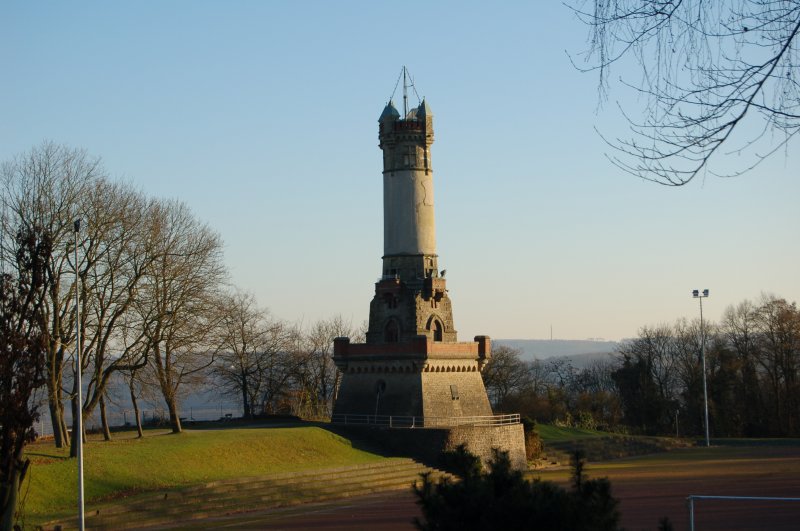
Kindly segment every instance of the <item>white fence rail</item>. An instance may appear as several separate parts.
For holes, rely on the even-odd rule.
[[[349,425],[367,425],[384,426],[394,428],[437,428],[461,426],[494,426],[520,424],[520,414],[481,416],[449,417],[379,415],[357,414],[336,414],[331,417],[331,423]]]
[[[689,507],[690,531],[695,531],[694,504],[695,500],[717,500],[740,501],[768,501],[791,502],[800,502],[800,498],[794,497],[765,497],[743,496],[725,496],[703,495],[689,495],[687,498],[687,502]]]

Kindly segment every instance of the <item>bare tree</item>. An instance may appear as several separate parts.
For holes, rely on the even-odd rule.
[[[777,433],[781,435],[797,434],[800,429],[800,314],[795,303],[790,303],[783,299],[763,294],[757,317],[760,353],[758,361],[767,376],[769,394],[772,404]]]
[[[303,335],[299,326],[290,326],[280,321],[276,321],[269,325],[260,357],[262,376],[261,396],[258,406],[260,411],[269,414],[281,413],[284,408],[289,402],[289,398],[298,381],[303,381],[302,377],[297,376],[301,374],[306,359],[306,355],[303,349]]]
[[[156,259],[151,264],[138,292],[137,303],[149,353],[149,368],[150,382],[159,388],[168,409],[173,432],[180,432],[179,400],[181,389],[201,380],[221,346],[218,327],[220,320],[220,290],[226,275],[222,262],[222,243],[220,237],[198,221],[184,204],[177,202],[163,202],[152,210]]]
[[[86,338],[84,342],[84,370],[90,370],[85,401],[81,406],[85,418],[89,417],[97,406],[101,406],[101,419],[105,438],[110,440],[110,432],[104,412],[104,397],[110,380],[116,372],[139,370],[146,364],[146,349],[140,348],[144,340],[143,328],[137,319],[133,306],[140,286],[156,256],[152,212],[154,208],[141,194],[127,186],[100,180],[87,195],[85,218],[87,227],[82,245],[84,290],[87,294],[81,314],[86,316],[81,336]]]
[[[13,256],[14,236],[19,230],[42,230],[52,239],[53,251],[48,258],[46,273],[48,277],[47,294],[42,309],[46,320],[48,343],[46,357],[47,396],[56,447],[66,446],[69,440],[63,412],[63,376],[74,350],[74,282],[75,264],[71,263],[73,247],[73,222],[80,214],[86,194],[93,184],[104,177],[104,171],[98,159],[90,158],[85,151],[72,149],[49,142],[45,143],[4,163],[1,168],[3,204],[2,253]]]
[[[739,379],[737,393],[737,408],[743,435],[750,436],[763,431],[762,423],[767,417],[764,411],[764,401],[759,382],[758,365],[759,352],[758,307],[750,301],[746,300],[737,305],[728,307],[724,312],[720,329],[721,333],[726,339],[728,346],[738,360]]]
[[[612,375],[617,388],[625,417],[630,425],[650,433],[665,432],[672,424],[672,420],[681,390],[678,377],[678,359],[672,326],[662,325],[641,327],[637,338],[623,342],[619,347],[620,361],[618,368]]]
[[[492,349],[492,358],[481,374],[488,394],[495,409],[501,407],[511,394],[522,390],[527,384],[529,379],[528,368],[521,358],[522,353],[519,349],[503,345],[498,345]]]
[[[333,340],[337,337],[357,337],[360,332],[340,314],[331,318],[316,321],[304,334],[303,362],[297,375],[301,393],[301,402],[298,406],[300,410],[312,409],[314,414],[318,413],[320,408],[328,408],[332,404],[338,384],[340,376],[332,360],[333,346]]]
[[[741,175],[773,154],[788,147],[800,129],[800,89],[798,67],[800,60],[800,3],[796,0],[732,0],[717,2],[698,0],[594,0],[587,8],[584,1],[572,5],[578,17],[590,27],[590,46],[586,53],[587,71],[599,71],[601,98],[607,97],[608,82],[613,65],[623,68],[634,62],[640,80],[620,79],[637,97],[626,100],[641,102],[642,109],[631,109],[628,104],[618,104],[629,123],[631,137],[607,141],[614,151],[609,157],[614,164],[633,175],[661,184],[676,186],[686,184],[704,170],[719,177]],[[737,169],[724,168],[724,158],[730,154],[737,154]]]
[[[276,345],[269,340],[275,338],[274,327],[280,327],[279,323],[270,322],[267,311],[258,307],[254,296],[248,293],[237,292],[224,296],[221,319],[222,349],[215,364],[213,373],[221,384],[223,393],[241,397],[244,418],[253,418],[255,405],[263,394],[270,359],[266,359],[274,354],[273,349]],[[279,351],[283,346],[277,345]]]
[[[79,411],[85,421],[100,406],[101,420],[105,439],[111,439],[105,408],[105,397],[109,380],[117,371],[142,368],[145,363],[145,351],[137,346],[144,339],[140,328],[137,341],[126,341],[123,349],[120,335],[129,333],[134,300],[149,263],[154,259],[152,235],[147,202],[142,195],[127,186],[110,182],[105,179],[96,179],[83,195],[79,215],[86,222],[80,236],[77,268],[81,278],[80,289],[81,315],[82,372],[89,372],[88,384],[82,405],[77,403],[77,379],[73,374],[71,394],[73,433],[77,433],[77,422]],[[77,456],[77,440],[72,439],[71,456]]]

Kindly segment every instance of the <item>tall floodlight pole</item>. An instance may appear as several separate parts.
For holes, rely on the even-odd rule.
[[[76,368],[77,390],[77,433],[72,436],[78,438],[77,448],[78,470],[78,525],[80,531],[85,530],[84,497],[83,456],[83,443],[82,439],[83,433],[82,410],[82,352],[80,332],[80,310],[79,287],[78,256],[78,240],[81,224],[81,220],[77,218],[74,222],[75,250],[74,249],[75,279],[75,288],[76,342]]]
[[[693,297],[699,299],[700,309],[701,346],[702,373],[703,379],[704,406],[705,414],[705,432],[706,446],[710,447],[709,426],[708,399],[707,394],[706,360],[705,357],[705,332],[703,320],[702,299],[709,296],[709,289],[703,289],[702,293],[698,290],[692,290]]]

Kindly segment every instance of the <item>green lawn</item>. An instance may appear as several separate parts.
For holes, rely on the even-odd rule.
[[[569,441],[592,438],[607,437],[613,435],[606,432],[578,428],[558,427],[554,425],[544,424],[536,424],[536,430],[544,443],[552,442]]]
[[[162,431],[148,431],[143,439],[133,439],[130,433],[117,433],[113,441],[88,440],[84,452],[85,495],[87,502],[109,499],[132,493],[155,489],[175,487],[243,476],[254,476],[307,469],[339,466],[377,461],[382,457],[353,448],[350,441],[317,427],[296,427],[238,428],[219,430],[188,431],[177,435]],[[29,446],[26,453],[33,461],[22,493],[27,492],[24,504],[24,514],[33,521],[41,521],[71,513],[76,504],[77,460],[67,458],[68,452],[55,449],[52,442],[41,442]]]

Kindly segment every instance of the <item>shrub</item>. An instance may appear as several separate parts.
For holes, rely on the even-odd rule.
[[[456,475],[463,478],[479,475],[483,469],[480,458],[471,453],[466,449],[466,445],[462,443],[454,450],[442,452],[440,459],[441,465],[443,469]]]
[[[526,457],[527,461],[534,461],[542,456],[543,448],[543,443],[536,429],[536,421],[524,415],[521,419],[523,425],[525,442]]]
[[[567,490],[551,482],[537,480],[527,481],[520,472],[512,469],[508,453],[494,449],[490,470],[486,472],[470,468],[458,483],[445,478],[439,484],[431,480],[429,475],[424,475],[422,484],[414,487],[418,505],[422,507],[423,519],[416,518],[414,524],[421,530],[493,530],[540,529],[572,531],[594,531],[617,530],[619,517],[617,509],[618,502],[611,494],[610,484],[607,479],[586,479],[583,473],[584,461],[582,455],[576,454],[573,464],[573,481],[571,490]]]

